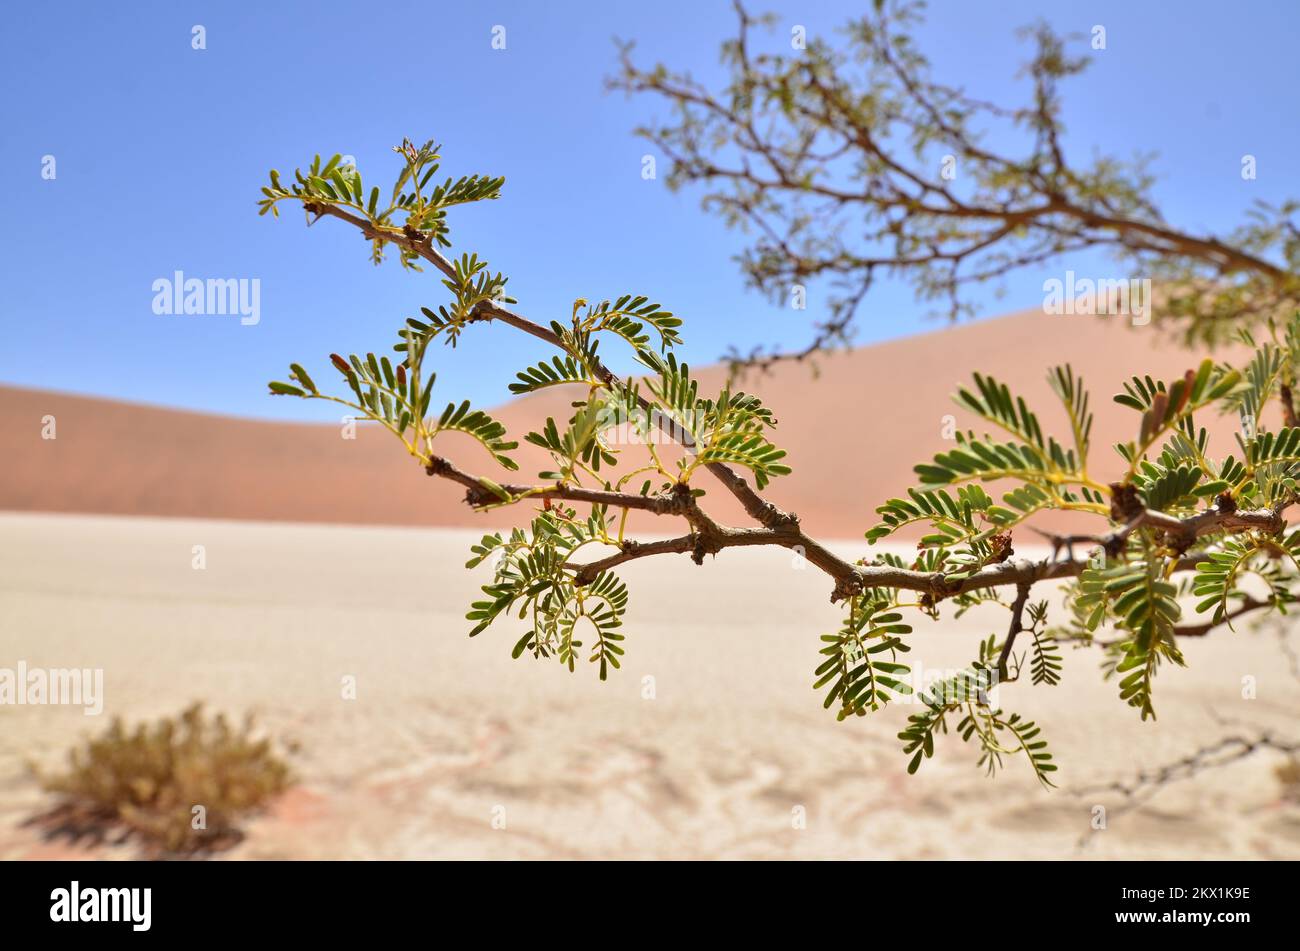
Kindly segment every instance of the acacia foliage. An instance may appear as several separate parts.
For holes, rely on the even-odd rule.
[[[1008,756],[1021,755],[1045,784],[1056,767],[1039,726],[999,706],[998,686],[1027,674],[1034,685],[1050,690],[1062,680],[1061,645],[1096,646],[1119,697],[1146,719],[1155,716],[1155,675],[1165,665],[1183,666],[1179,622],[1185,613],[1201,614],[1212,627],[1253,609],[1283,611],[1293,601],[1300,533],[1287,531],[1281,513],[1298,498],[1300,427],[1271,427],[1264,409],[1279,398],[1293,420],[1289,396],[1300,354],[1300,319],[1259,339],[1243,334],[1255,353],[1243,368],[1205,359],[1174,381],[1135,376],[1112,398],[1133,410],[1132,438],[1113,447],[1108,465],[1095,459],[1090,392],[1068,364],[1048,370],[1063,426],[1060,438],[1049,433],[1036,411],[1002,382],[980,372],[954,395],[974,427],[957,434],[953,447],[916,465],[917,484],[878,506],[879,523],[864,534],[869,547],[914,524],[925,527],[914,561],[883,552],[859,560],[847,587],[836,585],[845,612],[838,630],[823,635],[812,682],[838,717],[865,716],[902,699],[919,706],[899,735],[912,772],[933,754],[937,737],[950,731],[978,748],[979,763],[994,772]],[[524,623],[512,654],[594,667],[602,680],[622,664],[630,592],[613,569],[634,557],[689,550],[696,559],[753,538],[715,524],[701,508],[700,472],[723,465],[742,471],[759,491],[791,471],[774,439],[778,419],[757,397],[727,387],[708,397],[678,355],[683,320],[645,295],[630,292],[593,304],[578,298],[566,319],[542,328],[504,309],[506,278],[472,253],[447,261],[433,249],[450,246],[448,208],[499,197],[502,179],[475,175],[437,182],[439,149],[406,141],[396,150],[403,162],[386,206],[354,167],[318,157],[286,187],[274,170],[259,206],[265,215],[291,200],[315,216],[335,214],[363,229],[377,263],[394,244],[405,267],[438,262],[446,299],[400,325],[391,355],[330,355],[322,371],[340,376],[335,387],[321,387],[301,363],[292,363],[288,380],[270,383],[272,394],[336,402],[388,429],[425,471],[461,481],[474,507],[541,503],[514,530],[483,535],[466,566],[490,565],[492,577],[467,615],[474,637],[511,614]],[[490,415],[453,398],[439,411],[429,348],[491,320],[506,320],[554,343],[560,354],[513,373],[514,394],[563,385],[574,395],[569,418],[547,420],[522,438],[548,452],[552,464],[524,485],[459,471],[440,454],[439,436],[451,431],[476,439],[488,463],[513,473],[517,444]],[[1010,611],[1009,629],[982,639],[969,666],[946,681],[922,686],[910,683],[915,622],[996,603]],[[1063,540],[1089,549],[1087,559],[1058,553],[1050,563],[1012,563],[1011,536],[1032,516],[1046,510],[1081,512],[1097,521],[1097,533]],[[688,520],[691,548],[627,538],[626,514],[633,507]],[[646,372],[644,383],[615,379],[598,356],[604,342],[629,347]],[[1212,452],[1202,420],[1210,412],[1234,413],[1243,420],[1235,445]],[[1061,620],[1050,624],[1048,601],[1028,601],[1029,587],[1042,576],[1068,577]],[[634,430],[637,439],[610,439],[612,423]],[[1267,593],[1262,599],[1246,594],[1246,576]],[[679,451],[670,457],[659,437],[668,432]],[[770,543],[786,544],[792,536],[773,530]],[[1101,466],[1117,474],[1099,482]]]

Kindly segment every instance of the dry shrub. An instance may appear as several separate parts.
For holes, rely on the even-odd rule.
[[[1300,804],[1300,758],[1292,756],[1274,769],[1275,775],[1282,787],[1282,798],[1288,802]]]
[[[62,801],[43,823],[74,838],[89,836],[102,840],[106,831],[119,830],[122,840],[137,838],[149,854],[193,855],[228,848],[242,839],[237,822],[260,808],[292,783],[288,765],[278,756],[269,739],[257,737],[252,716],[247,716],[240,728],[233,728],[223,714],[206,717],[197,702],[177,717],[164,718],[151,725],[141,724],[129,731],[118,717],[104,734],[70,751],[67,773],[39,777],[44,789],[61,797]],[[196,828],[195,806],[203,808],[203,828]]]

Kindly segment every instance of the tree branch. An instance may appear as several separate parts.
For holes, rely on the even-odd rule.
[[[1246,596],[1242,603],[1219,619],[1196,624],[1182,625],[1174,627],[1174,632],[1177,637],[1196,637],[1205,635],[1215,628],[1254,611],[1275,606],[1277,602],[1275,598],[1258,599],[1251,596]]]
[[[461,470],[442,457],[432,457],[426,471],[467,487],[467,503],[477,508],[534,498],[586,502],[687,518],[693,533],[664,541],[644,543],[624,542],[618,554],[576,567],[579,583],[590,583],[601,570],[647,555],[690,552],[697,563],[727,548],[772,545],[794,550],[834,580],[831,601],[841,601],[873,587],[913,590],[937,601],[964,593],[1013,584],[1027,596],[1028,587],[1039,581],[1077,576],[1090,565],[1087,561],[1019,560],[990,565],[969,574],[950,575],[875,565],[852,564],[803,532],[796,514],[786,513],[760,496],[736,471],[721,463],[708,464],[709,471],[723,483],[761,527],[742,528],[717,525],[698,505],[684,484],[663,495],[645,496],[565,485],[548,486],[502,485],[506,498],[494,491],[486,480]],[[1119,532],[1091,538],[1111,550],[1142,524],[1164,530],[1173,544],[1183,549],[1199,536],[1215,531],[1260,530],[1274,534],[1282,529],[1281,511],[1290,501],[1274,510],[1238,512],[1224,505],[1183,519],[1143,509]],[[303,200],[307,212],[335,217],[356,227],[369,239],[393,242],[420,256],[446,275],[455,275],[454,267],[423,234],[413,229],[377,228],[370,221],[329,204]],[[477,310],[482,319],[498,320],[564,350],[563,341],[552,331],[494,302],[484,302]],[[592,371],[610,388],[622,385],[618,377],[597,361]],[[664,416],[653,413],[664,433],[676,436]],[[1199,558],[1184,558],[1175,570],[1194,568]],[[638,396],[641,407],[649,409],[649,402]],[[1069,536],[1079,541],[1090,536]]]
[[[1080,788],[1073,791],[1075,795],[1084,796],[1106,793],[1118,794],[1131,801],[1153,794],[1164,786],[1181,779],[1189,778],[1206,769],[1218,767],[1248,757],[1261,750],[1272,750],[1290,755],[1300,754],[1300,743],[1279,739],[1266,732],[1254,737],[1231,736],[1153,771],[1142,771],[1129,783],[1119,781]]]
[[[456,272],[451,262],[434,247],[430,238],[415,229],[377,228],[369,221],[332,205],[305,200],[302,205],[310,213],[335,217],[357,227],[368,239],[388,241],[408,249],[433,265],[446,276],[453,277]],[[747,514],[761,524],[770,528],[797,521],[796,516],[784,512],[759,496],[740,474],[726,464],[714,462],[705,466],[741,504]],[[495,302],[483,302],[476,310],[481,319],[498,320],[563,350],[563,342],[553,331]],[[621,380],[598,360],[594,360],[590,368],[607,387],[616,388],[621,385]],[[662,432],[675,438],[672,423],[661,414],[652,414]],[[637,392],[636,399],[640,408],[648,410],[651,404]]]
[[[447,459],[434,455],[426,466],[426,474],[455,482],[467,488],[466,503],[475,509],[515,503],[527,499],[556,499],[604,505],[619,508],[642,510],[658,515],[684,515],[689,507],[680,494],[641,495],[565,485],[535,485],[501,484],[497,486],[510,497],[504,498],[479,477],[459,469]]]

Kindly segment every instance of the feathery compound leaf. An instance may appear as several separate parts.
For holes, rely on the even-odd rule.
[[[474,602],[466,618],[476,623],[469,636],[476,636],[501,617],[517,610],[519,618],[530,620],[530,629],[515,642],[511,655],[516,658],[527,652],[540,659],[554,657],[572,672],[576,669],[586,631],[595,635],[588,660],[598,666],[600,679],[606,679],[609,668],[619,669],[623,653],[621,628],[629,600],[625,584],[612,572],[602,571],[587,586],[576,585],[569,561],[581,546],[606,539],[606,513],[599,505],[588,519],[579,519],[567,511],[543,511],[532,521],[530,533],[515,529],[507,540],[492,534],[473,547],[469,566],[476,566],[491,558],[494,563],[494,580],[481,588],[489,599]]]
[[[1003,755],[1024,752],[1037,778],[1046,786],[1053,786],[1047,774],[1057,771],[1040,730],[1033,721],[1023,720],[1017,713],[1004,717],[1002,711],[990,705],[990,693],[996,684],[996,674],[984,661],[977,661],[968,668],[930,688],[918,697],[926,710],[910,716],[907,728],[898,734],[904,745],[904,753],[911,755],[907,772],[915,773],[923,760],[933,756],[936,734],[948,732],[947,717],[961,715],[955,730],[963,741],[975,740],[981,748],[979,763],[992,775],[1001,765]],[[988,644],[983,646],[982,653],[987,653]]]
[[[825,645],[819,652],[827,658],[816,668],[814,690],[831,685],[824,702],[826,709],[839,702],[838,720],[851,715],[864,715],[868,709],[877,710],[890,701],[890,694],[903,695],[912,693],[912,688],[898,678],[910,673],[909,666],[896,662],[897,655],[911,650],[897,635],[911,633],[912,627],[902,622],[902,615],[888,605],[870,604],[862,597],[851,598],[849,614],[840,630],[835,634],[821,636]]]
[[[449,403],[431,430],[430,438],[442,431],[458,431],[475,439],[504,467],[510,470],[518,470],[518,464],[504,453],[519,447],[517,442],[504,440],[505,427],[485,412],[478,410],[471,410],[469,401],[464,401],[460,404]]]
[[[660,350],[664,351],[682,342],[678,329],[682,324],[682,320],[644,296],[625,295],[612,302],[606,300],[588,308],[585,317],[580,320],[575,318],[575,329],[586,333],[609,332],[618,335],[638,351],[645,350],[650,341],[647,327],[657,335]]]
[[[1135,481],[1142,496],[1146,508],[1163,512],[1176,508],[1195,505],[1198,500],[1195,490],[1204,473],[1198,465],[1184,465],[1174,469],[1162,469],[1149,463],[1142,465]]]
[[[1174,638],[1174,626],[1181,612],[1176,600],[1177,588],[1163,578],[1165,561],[1157,559],[1150,562],[1121,565],[1101,572],[1110,605],[1120,625],[1133,636],[1123,645],[1124,655],[1116,668],[1116,673],[1125,674],[1120,683],[1121,699],[1140,710],[1142,719],[1155,716],[1151,700],[1152,680],[1162,656],[1182,665],[1183,661]]]
[[[692,378],[687,364],[678,362],[673,352],[662,358],[643,350],[637,357],[659,375],[649,381],[648,388],[654,398],[652,410],[661,412],[670,420],[681,442],[696,457],[685,468],[684,476],[698,466],[719,463],[742,466],[751,470],[758,488],[763,490],[773,477],[791,473],[791,467],[779,461],[787,455],[766,439],[765,430],[775,427],[776,419],[757,397],[725,388],[716,400],[700,398],[697,382]]]
[[[1261,432],[1248,443],[1246,455],[1246,460],[1249,467],[1255,470],[1268,465],[1300,462],[1300,428],[1285,428],[1275,432]]]
[[[922,491],[915,489],[908,490],[909,500],[893,498],[875,509],[882,517],[882,523],[865,534],[872,544],[905,526],[924,521],[930,522],[939,533],[930,541],[923,539],[922,544],[948,544],[972,539],[987,531],[993,531],[1016,520],[1016,513],[995,505],[983,488],[977,485],[958,487],[955,499],[947,490]],[[979,523],[981,518],[987,521],[987,525]]]
[[[1256,350],[1246,367],[1242,384],[1226,395],[1224,401],[1228,409],[1235,411],[1244,418],[1253,422],[1252,429],[1257,428],[1263,415],[1263,408],[1280,383],[1284,367],[1284,354],[1282,349],[1271,343],[1265,343]]]
[[[1193,584],[1193,592],[1200,600],[1196,606],[1197,614],[1212,610],[1212,624],[1227,621],[1230,630],[1229,600],[1240,589],[1239,576],[1249,571],[1270,586],[1272,603],[1284,605],[1291,598],[1276,563],[1283,558],[1299,570],[1296,541],[1300,538],[1300,532],[1294,532],[1284,540],[1256,535],[1223,539],[1220,549],[1207,551],[1205,560],[1200,563]]]
[[[1002,478],[1013,478],[1048,481],[1047,469],[1041,455],[1031,446],[1011,442],[1003,443],[981,440],[959,433],[956,438],[957,448],[936,455],[932,464],[919,464],[913,470],[922,478],[924,490],[975,480],[990,481]]]
[[[625,652],[619,644],[624,638],[616,629],[621,626],[628,602],[627,590],[624,584],[611,572],[601,572],[594,581],[565,613],[560,626],[570,633],[580,619],[585,619],[595,629],[596,639],[588,661],[598,664],[599,680],[607,680],[609,667],[620,669],[619,659]]]
[[[596,381],[591,380],[585,368],[571,356],[561,357],[557,356],[548,361],[543,361],[517,374],[519,382],[509,384],[509,390],[516,395],[531,392],[553,386],[571,383],[585,383],[592,386]]]
[[[543,477],[561,481],[573,478],[583,465],[598,473],[602,465],[614,465],[618,459],[601,441],[601,426],[605,418],[605,404],[595,397],[577,405],[565,431],[561,433],[554,419],[548,417],[542,432],[530,432],[525,437],[526,441],[549,451],[560,472],[543,474]]]
[[[1047,741],[1041,738],[1041,729],[1032,721],[1023,719],[1017,714],[1013,713],[1004,720],[995,720],[995,729],[1002,729],[1011,734],[1017,741],[1019,750],[1025,753],[1036,776],[1043,785],[1050,787],[1054,786],[1047,775],[1058,769],[1052,761],[1052,754],[1047,750]]]
[[[1049,373],[1049,383],[1062,402],[1069,417],[1079,465],[1086,466],[1093,420],[1093,415],[1089,407],[1089,395],[1084,388],[1082,379],[1075,377],[1071,365],[1054,367]]]
[[[786,452],[775,447],[760,434],[745,431],[727,432],[724,426],[715,429],[697,460],[701,464],[721,463],[744,466],[752,471],[758,489],[763,490],[773,477],[788,474],[792,471],[790,467],[779,461],[786,456]]]
[[[271,211],[278,218],[278,203],[295,199],[305,205],[337,207],[364,218],[376,234],[372,239],[372,260],[377,264],[383,260],[383,245],[408,231],[423,233],[437,245],[449,247],[446,209],[462,204],[498,198],[505,178],[476,175],[463,176],[430,189],[429,182],[439,168],[437,149],[430,140],[418,148],[407,139],[394,150],[403,160],[387,207],[380,207],[380,188],[372,186],[367,197],[361,174],[354,166],[343,164],[338,154],[322,165],[318,154],[306,170],[299,168],[294,173],[296,184],[286,187],[276,170],[270,171],[270,185],[261,190],[265,197],[258,201],[260,215]],[[400,259],[403,266],[420,271],[419,255],[407,247],[402,247]]]
[[[1163,578],[1165,563],[1161,560],[1155,560],[1148,564],[1139,563],[1120,566],[1104,571],[1107,592],[1113,609],[1125,628],[1134,634],[1136,642],[1144,651],[1160,643],[1173,643],[1173,628],[1181,612],[1176,600],[1177,587]]]
[[[1208,360],[1203,362],[1197,371],[1188,370],[1184,377],[1169,385],[1153,380],[1151,376],[1134,377],[1124,385],[1124,392],[1115,396],[1114,401],[1139,411],[1142,415],[1137,443],[1120,453],[1131,460],[1134,454],[1140,455],[1159,435],[1196,409],[1223,398],[1233,391],[1241,381],[1241,372],[1228,368],[1215,368]]]
[[[1025,443],[1042,450],[1044,446],[1043,434],[1036,415],[1029,410],[1023,398],[1013,397],[1007,386],[990,377],[975,373],[973,377],[978,391],[978,395],[965,388],[959,388],[956,398],[959,403],[968,407],[987,420],[1010,432]]]
[[[918,695],[918,699],[925,709],[908,717],[908,725],[897,737],[904,742],[903,753],[912,755],[908,768],[908,773],[915,773],[923,760],[933,756],[935,734],[947,732],[947,715],[974,706],[988,707],[988,696],[996,681],[996,674],[987,665],[978,662],[947,679],[936,683]],[[971,733],[962,733],[962,740],[969,740]]]
[[[1031,675],[1032,683],[1053,686],[1059,683],[1063,662],[1057,643],[1050,635],[1033,632],[1033,648],[1031,660]]]

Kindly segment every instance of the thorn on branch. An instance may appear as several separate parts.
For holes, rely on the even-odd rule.
[[[432,247],[432,239],[430,235],[420,231],[408,223],[403,225],[402,231],[407,241],[416,246],[425,246]]]
[[[692,561],[697,565],[702,565],[706,555],[716,555],[722,546],[717,539],[705,534],[696,534],[694,545],[691,554]]]
[[[468,315],[463,322],[466,324],[491,321],[494,315],[492,309],[492,305],[490,301],[479,301],[470,311]]]
[[[1121,523],[1129,523],[1144,513],[1145,507],[1135,486],[1128,483],[1110,483],[1111,496],[1111,517],[1113,521]]]
[[[1103,539],[1101,546],[1107,558],[1112,559],[1118,559],[1122,554],[1126,545],[1128,532],[1112,532]]]
[[[933,606],[943,599],[959,593],[958,586],[953,582],[949,581],[943,572],[936,572],[930,576],[930,592],[928,596],[930,600],[929,606]]]
[[[849,599],[856,596],[862,592],[863,586],[861,579],[857,577],[841,578],[837,580],[830,596],[830,602],[835,603]]]
[[[480,508],[494,501],[500,501],[497,497],[485,489],[480,487],[470,487],[466,489],[465,502],[472,508]]]
[[[1012,537],[1010,533],[992,535],[988,541],[992,553],[985,564],[997,564],[1005,562],[1015,554],[1012,545]]]
[[[302,205],[305,212],[316,216],[312,220],[308,222],[307,226],[310,227],[326,215],[326,208],[315,202],[309,202],[305,201]]]

